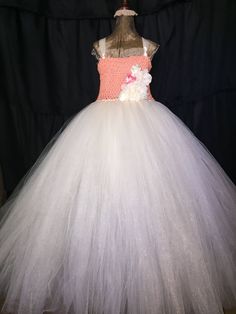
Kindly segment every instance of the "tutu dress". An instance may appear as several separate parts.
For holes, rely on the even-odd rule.
[[[104,55],[98,60],[98,70],[100,74],[100,88],[98,98],[77,114],[43,153],[12,197],[2,208],[3,215],[0,228],[0,289],[4,298],[3,311],[7,313],[28,314],[52,313],[68,314],[223,314],[223,308],[233,308],[236,304],[236,187],[204,145],[200,142],[181,120],[164,105],[154,100],[149,90],[151,62],[147,54],[147,41],[143,40],[144,55],[119,58],[106,57],[105,44],[103,39],[99,42]]]

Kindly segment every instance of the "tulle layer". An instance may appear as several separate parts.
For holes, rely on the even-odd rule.
[[[236,305],[236,187],[206,148],[193,134],[167,107],[155,101],[127,102],[97,100],[78,113],[64,130],[49,145],[9,202],[2,209],[5,215],[1,222],[0,235],[0,289],[5,295],[4,310],[16,314],[39,314],[47,310],[55,313],[96,314],[223,314],[223,307],[230,308]]]

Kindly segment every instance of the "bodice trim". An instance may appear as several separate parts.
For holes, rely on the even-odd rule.
[[[99,58],[98,63],[98,64],[103,60],[110,60],[119,59],[117,60],[129,59],[133,57],[134,58],[140,57],[144,58],[148,58],[147,59],[149,63],[150,68],[152,67],[152,63],[150,58],[149,56],[141,55],[130,55],[132,56],[122,57],[109,57]]]

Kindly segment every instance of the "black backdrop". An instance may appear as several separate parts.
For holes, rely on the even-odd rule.
[[[99,81],[95,59],[90,53],[94,41],[111,33],[114,24],[113,13],[119,5],[119,1],[98,0],[94,1],[66,0],[0,0],[0,71],[1,75],[0,94],[0,163],[2,167],[6,189],[9,194],[34,162],[42,150],[63,123],[95,99],[98,93]],[[236,128],[236,8],[236,0],[202,0],[182,1],[160,0],[130,1],[130,6],[140,13],[136,20],[136,27],[140,34],[160,44],[160,48],[153,60],[151,91],[155,99],[163,103],[181,118],[217,159],[234,182],[236,182],[236,151],[234,147]]]

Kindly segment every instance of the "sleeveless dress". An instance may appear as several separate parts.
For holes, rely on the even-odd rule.
[[[154,100],[149,90],[151,62],[146,53],[147,49],[144,39],[144,55],[120,58],[106,57],[105,42],[100,40],[104,55],[97,61],[101,80],[98,98],[78,113],[46,148],[36,163],[1,210],[4,215],[0,224],[0,290],[5,302],[2,308],[3,313],[36,314],[42,313],[109,314],[223,314],[223,309],[236,306],[236,187],[204,145],[200,142],[181,120],[162,104]]]

